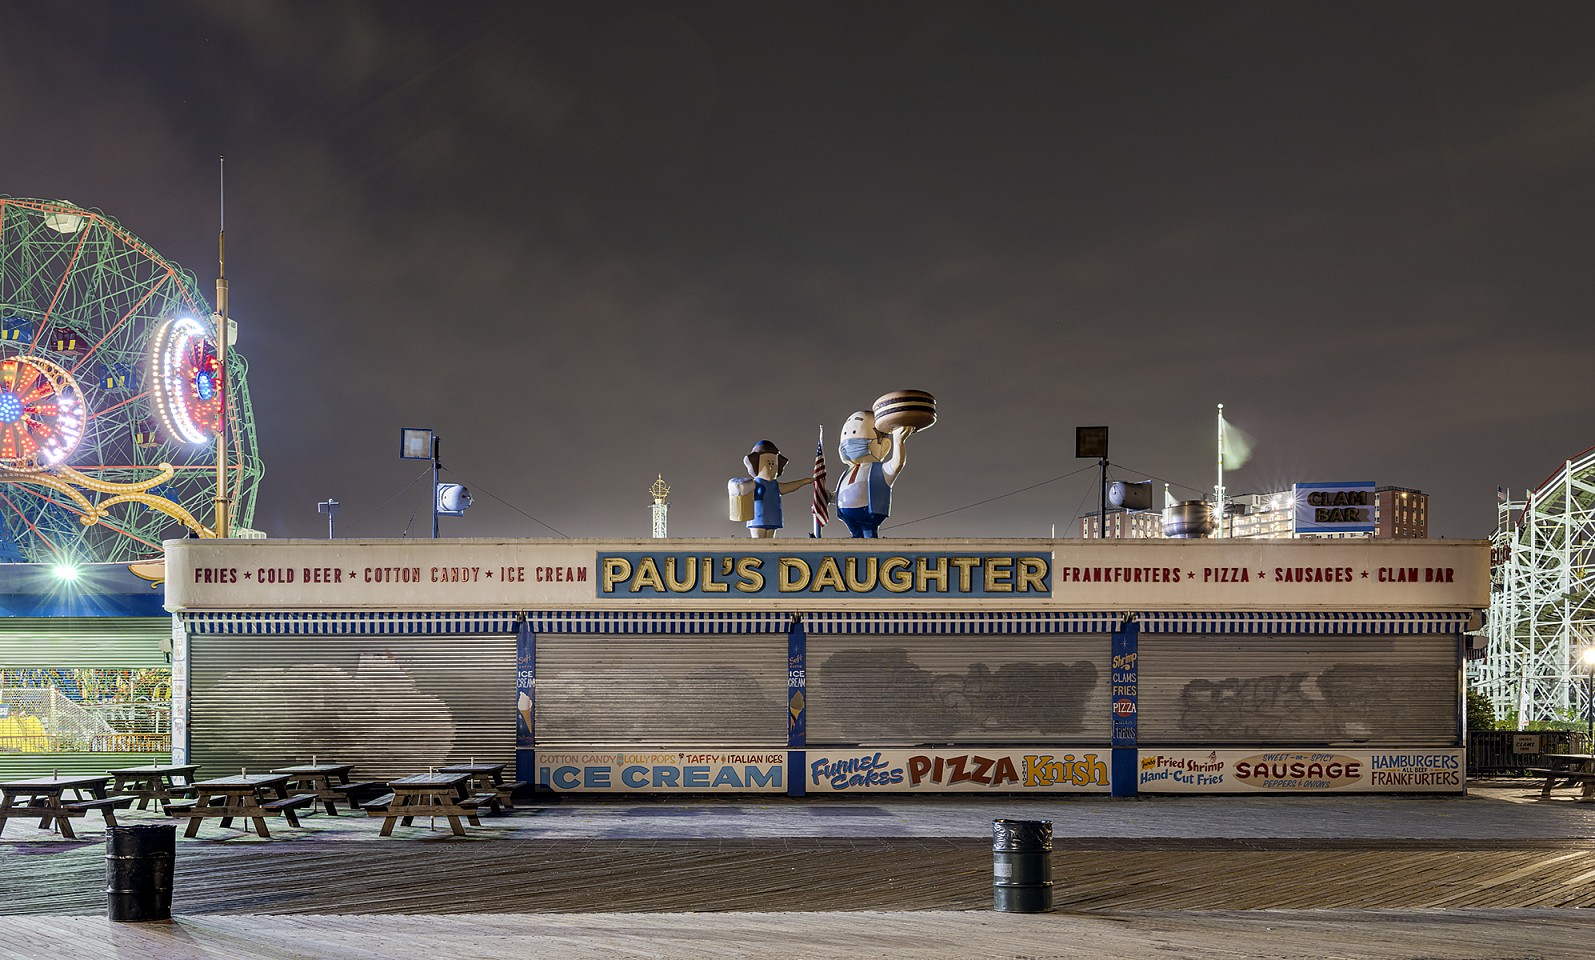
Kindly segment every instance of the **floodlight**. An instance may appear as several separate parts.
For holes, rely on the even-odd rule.
[[[401,428],[401,459],[418,459],[429,460],[433,459],[433,431],[425,428]]]
[[[69,563],[61,563],[54,566],[52,572],[58,579],[67,582],[72,582],[77,580],[79,576],[79,570],[77,566]]]

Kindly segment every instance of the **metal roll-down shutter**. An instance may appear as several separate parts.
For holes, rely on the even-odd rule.
[[[383,779],[415,773],[453,761],[514,762],[515,640],[513,635],[255,635],[194,635],[190,642],[190,736],[193,761],[202,777],[235,773],[241,766],[256,771],[319,760],[354,764],[358,779]]]
[[[810,633],[807,654],[807,736],[809,745],[922,745],[1082,743],[1107,740],[1109,733],[1109,634],[979,634],[922,632],[909,634]]]
[[[1142,633],[1139,642],[1139,741],[1143,746],[1188,744],[1455,745],[1457,737],[1458,643],[1455,635],[1266,635]]]
[[[787,635],[783,632],[755,633],[690,633],[540,634],[536,654],[536,742],[538,749],[621,748],[778,748],[786,745],[787,687]]]

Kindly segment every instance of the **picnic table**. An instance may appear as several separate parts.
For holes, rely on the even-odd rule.
[[[313,762],[309,764],[274,769],[273,773],[290,775],[291,779],[289,789],[297,792],[314,794],[318,802],[324,805],[328,815],[337,816],[336,802],[342,798],[354,809],[359,794],[381,792],[384,788],[382,782],[350,782],[354,764],[323,763]],[[313,803],[307,813],[316,812]]]
[[[85,775],[69,774],[0,783],[0,834],[9,818],[23,816],[40,818],[40,829],[47,829],[53,820],[64,839],[76,839],[70,819],[84,816],[89,810],[99,810],[107,826],[116,826],[115,810],[130,806],[136,798],[131,796],[110,796],[105,787],[111,777],[107,775]],[[63,796],[68,791],[73,791],[75,799],[69,802]]]
[[[195,838],[202,820],[208,818],[220,818],[222,828],[230,827],[234,819],[253,821],[256,833],[263,838],[270,838],[264,817],[281,815],[294,827],[300,826],[294,810],[314,805],[318,798],[313,794],[290,795],[286,787],[293,779],[292,775],[279,773],[247,775],[242,774],[192,783],[196,796],[194,800],[177,801],[165,805],[168,815],[189,820],[184,837]]]
[[[174,799],[189,796],[193,793],[192,784],[197,765],[153,765],[107,770],[114,779],[113,792],[137,797],[137,809],[146,810],[150,801],[154,800],[164,803]]]
[[[454,836],[466,835],[459,819],[464,818],[473,826],[481,826],[478,816],[480,806],[493,804],[496,796],[490,793],[472,795],[470,787],[474,775],[467,772],[446,773],[441,771],[404,777],[389,782],[390,793],[362,805],[370,816],[385,817],[379,836],[390,837],[395,824],[401,821],[403,826],[411,826],[415,817],[446,816]]]
[[[1531,767],[1528,772],[1544,778],[1544,784],[1540,793],[1541,798],[1549,798],[1554,787],[1581,785],[1582,789],[1578,801],[1595,801],[1595,754],[1548,753],[1540,755],[1549,763],[1547,767]]]
[[[473,793],[490,792],[494,794],[496,801],[493,808],[514,809],[513,792],[525,786],[524,781],[506,782],[503,775],[508,763],[490,763],[478,764],[473,760],[469,763],[448,765],[437,768],[439,772],[454,773],[470,773],[473,778]]]

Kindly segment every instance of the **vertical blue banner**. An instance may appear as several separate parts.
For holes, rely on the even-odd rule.
[[[1112,634],[1110,669],[1111,698],[1112,796],[1137,796],[1138,692],[1138,622],[1127,620]]]
[[[795,796],[804,795],[806,782],[802,774],[806,761],[806,635],[799,617],[794,615],[788,637],[788,661],[787,672],[789,693],[787,714],[788,728],[788,794]]]
[[[523,617],[518,626],[516,640],[516,779],[527,784],[536,784],[535,735],[535,635],[530,626],[529,618]]]

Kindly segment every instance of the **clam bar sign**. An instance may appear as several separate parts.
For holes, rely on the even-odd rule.
[[[1296,533],[1372,533],[1375,529],[1375,482],[1367,481],[1338,483],[1296,483],[1293,488],[1295,510],[1294,517]]]

